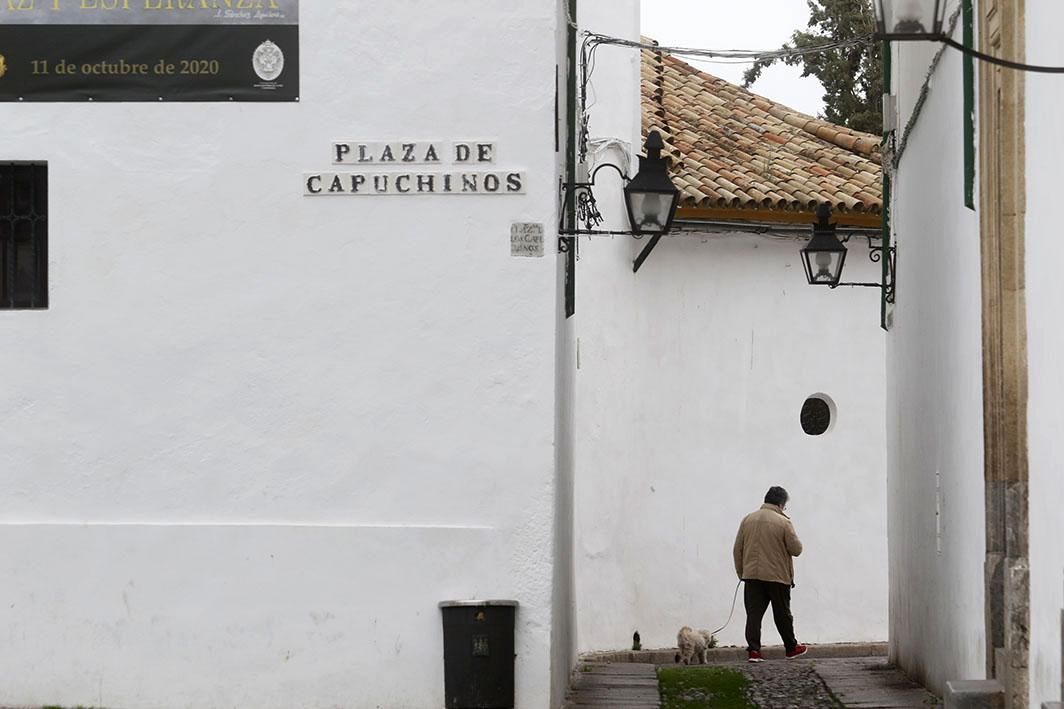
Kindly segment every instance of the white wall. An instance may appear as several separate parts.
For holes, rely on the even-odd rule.
[[[794,607],[800,639],[811,642],[886,639],[886,551],[883,350],[878,289],[821,290],[806,285],[798,253],[806,238],[780,241],[750,234],[665,238],[636,275],[631,263],[647,241],[602,237],[580,239],[577,309],[575,544],[578,644],[580,651],[628,648],[637,629],[645,647],[673,647],[677,629],[685,623],[712,629],[726,620],[736,582],[730,551],[741,516],[758,507],[769,485],[782,484],[792,493],[796,524],[809,549],[799,562]],[[607,161],[623,164],[625,143],[641,153],[638,101],[639,52],[609,46],[599,48],[592,80],[591,137],[614,145],[592,155],[592,165]],[[805,398],[818,392],[831,395],[841,411],[835,429],[824,437],[810,438],[802,432],[798,416]],[[626,224],[618,182],[604,169],[595,192],[609,229]],[[638,34],[638,15],[619,9],[585,20],[587,29],[632,39]],[[867,260],[865,246],[856,246],[847,266],[847,279],[878,282],[879,268]],[[741,599],[736,618],[720,637],[723,643],[744,644]],[[839,564],[854,565],[858,572],[840,584]],[[768,619],[764,638],[776,637]]]
[[[906,671],[940,694],[947,680],[984,677],[984,513],[980,265],[978,217],[963,205],[962,79],[960,53],[947,52],[933,81],[932,89],[903,157],[895,184],[893,227],[898,250],[898,286],[894,325],[887,338],[887,406],[890,556],[891,657]],[[894,74],[903,127],[909,117],[935,47],[924,42],[895,46]]]
[[[957,54],[947,54],[899,177],[896,228],[904,259],[903,276],[896,325],[888,344],[895,437],[891,441],[892,655],[906,668],[939,690],[947,679],[984,676],[982,438],[978,224],[975,214],[961,208],[960,63]],[[1056,266],[1064,257],[1056,232],[1057,173],[1064,146],[1055,117],[1064,107],[1064,92],[1053,78],[1030,73],[1025,76],[1027,96],[1026,119],[1026,285],[1029,386],[1028,416],[1031,592],[1030,707],[1061,698],[1061,652],[1062,564],[1058,541],[1064,532],[1060,514],[1064,494],[1059,475],[1061,416],[1058,403],[1064,384],[1058,368],[1064,345],[1059,329],[1059,303],[1064,295]],[[1063,64],[1064,56],[1052,30],[1064,20],[1064,10],[1047,0],[1032,0],[1026,7],[1027,61],[1042,64]],[[943,549],[939,554],[926,540],[935,532],[932,474],[941,472]],[[903,56],[904,92],[912,102],[926,56]]]
[[[555,88],[558,3],[302,3],[302,97],[298,104],[10,104],[3,108],[2,158],[50,161],[50,311],[3,313],[0,325],[0,451],[0,535],[3,594],[0,703],[167,707],[436,707],[443,701],[440,599],[478,597],[518,599],[518,706],[544,708],[550,701],[555,473],[556,259],[511,259],[508,230],[513,221],[556,221]],[[330,140],[355,136],[370,140],[487,138],[497,142],[499,164],[528,170],[527,194],[520,197],[304,199],[302,171],[329,169]]]
[[[1029,399],[1028,404],[1030,494],[1031,635],[1030,658],[1032,707],[1039,707],[1043,701],[1061,701],[1061,610],[1064,606],[1064,563],[1060,551],[1060,541],[1064,536],[1064,485],[1060,473],[1064,450],[1060,433],[1064,426],[1060,403],[1064,390],[1064,377],[1059,366],[1064,353],[1064,334],[1060,327],[1059,303],[1064,302],[1064,285],[1060,278],[1060,264],[1064,263],[1064,244],[1060,244],[1059,195],[1059,165],[1064,156],[1064,138],[1060,135],[1059,117],[1064,109],[1064,87],[1057,76],[1027,74],[1026,144],[1027,148],[1026,295],[1028,322]],[[1027,60],[1033,63],[1064,65],[1064,51],[1054,30],[1064,24],[1064,7],[1050,0],[1029,0],[1026,6],[1027,40]]]
[[[731,549],[741,516],[758,508],[769,485],[782,484],[791,494],[790,512],[807,550],[797,562],[793,607],[799,640],[814,643],[887,639],[883,333],[879,326],[879,289],[866,288],[829,290],[807,286],[798,253],[808,237],[782,239],[730,232],[706,237],[681,236],[664,238],[636,275],[631,263],[645,241],[595,239],[581,243],[579,366],[577,374],[577,560],[579,599],[579,643],[582,650],[625,649],[638,628],[647,647],[671,647],[681,624],[713,629],[726,621],[736,584]],[[828,393],[839,409],[833,429],[821,438],[805,435],[798,417],[807,396]],[[879,267],[868,261],[866,244],[853,240],[844,280],[879,281]],[[718,637],[723,644],[744,645],[742,599],[728,628]],[[762,636],[767,644],[780,642],[769,617]]]

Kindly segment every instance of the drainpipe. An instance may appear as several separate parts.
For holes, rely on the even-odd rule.
[[[576,174],[578,130],[577,111],[577,74],[579,58],[577,49],[578,39],[578,31],[575,26],[578,16],[578,0],[562,0],[566,5],[566,21],[568,32],[568,39],[566,93],[566,129],[567,135],[566,158],[566,183],[573,184],[577,181]],[[575,314],[576,251],[577,245],[575,235],[559,239],[559,245],[565,244],[565,315],[567,319]],[[575,200],[569,200],[566,210],[565,218],[568,229],[576,229],[576,211]]]
[[[897,277],[890,273],[891,221],[891,185],[890,164],[884,164],[882,169],[883,193],[882,199],[883,205],[881,219],[882,239],[881,284],[887,285],[889,277]],[[882,81],[885,95],[891,93],[892,83],[892,68],[891,45],[889,41],[883,41],[881,50],[882,72]],[[881,293],[881,326],[882,330],[888,330],[886,291],[885,286]],[[882,144],[887,145],[890,138],[891,131],[884,131]]]

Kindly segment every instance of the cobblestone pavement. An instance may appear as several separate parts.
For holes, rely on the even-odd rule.
[[[817,661],[810,659],[794,659],[790,660],[772,660],[761,663],[737,663],[730,665],[747,675],[751,681],[749,693],[750,699],[761,709],[837,709],[842,706],[834,698],[814,668]]]
[[[789,660],[771,660],[761,663],[728,663],[751,678],[750,699],[761,709],[814,709],[867,708],[930,709],[941,706],[937,699],[893,668],[887,665],[883,658],[828,659],[805,658]]]

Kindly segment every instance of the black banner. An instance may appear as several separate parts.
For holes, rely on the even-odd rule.
[[[109,0],[119,8],[104,15],[95,13],[82,24],[74,9],[83,0],[76,0],[74,5],[53,17],[41,10],[35,19],[0,12],[0,23],[0,101],[296,101],[299,96],[299,44],[296,0],[283,0],[289,12],[240,12],[224,9],[226,5],[253,4],[260,0],[204,0],[192,11],[196,0],[188,0],[189,10],[178,15],[162,12],[147,14],[144,8],[155,2],[164,11],[167,0],[138,0],[145,4],[126,13],[120,11],[122,0]],[[136,24],[106,24],[116,19],[126,19]],[[59,0],[47,0],[40,5],[59,7]],[[65,23],[50,24],[51,18]]]

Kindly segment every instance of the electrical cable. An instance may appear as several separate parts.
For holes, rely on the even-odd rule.
[[[1031,65],[993,56],[969,47],[947,35],[932,38],[942,43],[980,61],[1003,67],[1026,72],[1041,73],[1064,74],[1064,66]]]
[[[594,46],[604,44],[649,50],[682,57],[698,57],[702,61],[725,64],[750,63],[765,60],[777,60],[843,49],[857,45],[871,45],[880,39],[892,41],[891,35],[866,34],[846,40],[842,40],[801,48],[792,47],[775,50],[721,50],[661,45],[624,39],[586,31],[586,35]],[[1033,65],[994,56],[967,46],[951,37],[950,32],[930,33],[917,39],[921,41],[940,42],[980,61],[1025,72],[1064,74],[1064,66]],[[915,37],[905,36],[906,41]]]
[[[716,50],[675,46],[670,46],[624,39],[596,33],[586,32],[587,41],[596,45],[604,44],[649,50],[661,53],[685,57],[701,57],[711,59],[726,59],[737,60],[736,63],[755,62],[761,60],[776,60],[842,49],[861,44],[871,45],[875,42],[873,34],[867,34],[847,40],[842,40],[801,48],[787,48],[775,50]]]

